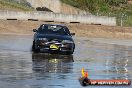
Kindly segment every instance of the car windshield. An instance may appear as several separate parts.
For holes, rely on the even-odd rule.
[[[62,35],[69,35],[70,34],[68,28],[64,26],[52,25],[41,25],[39,29],[38,30],[39,33],[47,34],[51,34]]]

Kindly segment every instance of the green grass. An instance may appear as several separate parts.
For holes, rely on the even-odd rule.
[[[116,17],[117,19],[117,24],[120,25],[121,25],[121,18],[123,21],[123,26],[132,26],[132,4],[128,4],[127,1],[128,0],[61,0],[62,2],[73,6],[89,12],[95,15],[97,15],[97,13],[101,16],[105,16]],[[125,14],[124,15],[124,16],[121,15]]]
[[[15,10],[28,11],[32,11],[34,9],[32,7],[28,6],[26,2],[22,1],[24,2],[19,3],[13,0],[0,0],[0,9],[4,9],[4,10],[8,9],[12,10],[10,9],[14,10],[15,8]]]

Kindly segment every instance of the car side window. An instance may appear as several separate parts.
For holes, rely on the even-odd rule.
[[[39,32],[42,28],[42,24],[38,29]]]
[[[65,28],[65,32],[69,34],[70,36],[70,32],[68,28],[67,27],[63,27]]]
[[[39,32],[42,32],[45,28],[44,24],[43,26],[42,24],[38,29]]]

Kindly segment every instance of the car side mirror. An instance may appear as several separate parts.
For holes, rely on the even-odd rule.
[[[75,33],[69,33],[73,36],[75,36]]]
[[[37,32],[37,30],[35,29],[33,29],[33,32]]]

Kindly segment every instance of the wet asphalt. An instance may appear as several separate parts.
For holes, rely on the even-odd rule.
[[[112,44],[100,43],[91,41],[86,38],[76,37],[75,35],[74,39],[76,44],[76,48],[74,54],[72,55],[47,54],[41,53],[34,53],[31,51],[32,41],[32,35],[0,35],[0,88],[83,88],[80,84],[78,80],[79,77],[81,77],[81,70],[83,66],[89,73],[89,78],[92,79],[127,79],[132,80],[132,46],[128,46],[122,45]],[[114,86],[116,87],[110,86],[88,86],[85,88],[132,88],[132,86]]]

